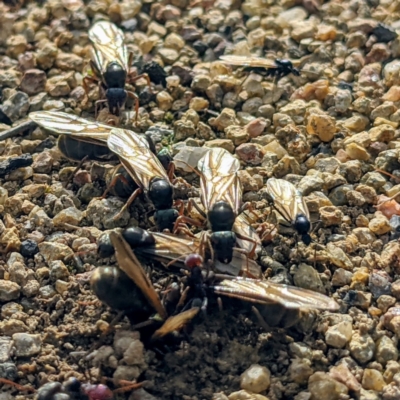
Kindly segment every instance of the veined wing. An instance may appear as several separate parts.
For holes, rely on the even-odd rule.
[[[274,68],[278,68],[274,60],[253,56],[248,56],[228,55],[220,56],[220,60],[227,64],[238,66],[251,67],[255,67]]]
[[[237,237],[237,241],[240,247],[244,249],[249,252],[253,249],[255,241],[256,243],[255,253],[258,254],[261,250],[261,240],[259,236],[252,227],[247,219],[246,215],[243,212],[236,217],[233,227],[233,231],[237,234],[241,236],[246,237],[252,240],[253,242],[246,240]]]
[[[115,250],[117,263],[120,269],[123,270],[142,292],[152,306],[163,319],[167,319],[167,314],[150,280],[147,276],[140,263],[137,259],[131,248],[120,233],[112,230],[109,234],[111,242]]]
[[[219,294],[241,299],[247,301],[261,304],[278,303],[288,308],[297,309],[301,308],[333,311],[338,310],[339,306],[333,299],[320,293],[292,286],[280,284],[265,280],[257,280],[236,278],[232,280],[227,279],[220,282],[218,286],[214,286],[214,291]]]
[[[299,198],[300,194],[297,190],[294,185],[289,182],[285,180],[281,179],[270,178],[267,182],[266,186],[267,188],[267,192],[272,198],[274,202],[274,206],[277,211],[281,214],[284,219],[290,223],[294,221],[298,212]]]
[[[310,220],[310,216],[308,208],[304,199],[304,198],[300,192],[296,189],[296,198],[298,213],[300,213],[306,216],[308,220]]]
[[[162,327],[155,331],[152,336],[152,340],[160,339],[166,335],[175,331],[179,331],[181,329],[187,324],[196,316],[200,309],[197,307],[195,307],[180,313],[174,316],[169,317],[162,326]]]
[[[109,134],[113,127],[93,121],[88,120],[74,115],[56,111],[37,111],[29,114],[29,118],[43,128],[51,131],[57,134],[64,135],[71,135],[77,138],[88,139],[93,139],[102,142],[106,145]]]
[[[156,232],[152,232],[155,242],[155,246],[145,246],[135,248],[135,252],[140,255],[149,257],[163,264],[167,264],[175,259],[174,266],[183,268],[186,255],[198,252],[200,247],[200,240],[197,238],[192,238],[166,233]],[[244,254],[234,251],[232,260],[230,264],[224,264],[215,259],[214,263],[214,267],[217,272],[234,276],[242,276],[261,277],[261,271],[260,266],[253,260],[248,260]]]
[[[208,211],[216,202],[223,201],[228,203],[236,214],[239,212],[242,195],[242,188],[237,173],[240,169],[240,162],[227,151],[221,148],[213,148],[201,158],[198,163],[198,169],[202,176],[200,180],[201,192],[201,198],[204,206]]]
[[[115,128],[111,130],[107,143],[109,149],[119,157],[122,163],[135,181],[138,184],[148,191],[152,179],[158,177],[169,181],[168,175],[160,162],[152,152],[146,139],[131,131],[122,129]]]
[[[139,254],[150,257],[162,263],[168,263],[171,261],[176,260],[176,266],[183,267],[185,258],[185,256],[197,252],[199,248],[200,244],[199,240],[192,238],[165,233],[157,232],[153,232],[151,233],[155,240],[155,246],[145,246],[136,248],[135,251]]]
[[[117,62],[127,71],[129,70],[128,59],[128,53],[127,48],[124,42],[124,33],[116,25],[108,21],[98,21],[89,31],[88,36],[92,43],[93,47],[92,56],[100,72],[105,72],[107,65],[111,62]]]

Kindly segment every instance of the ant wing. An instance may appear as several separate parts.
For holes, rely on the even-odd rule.
[[[224,201],[230,205],[235,213],[238,214],[242,197],[242,188],[237,173],[240,169],[240,162],[226,150],[221,148],[212,148],[199,160],[197,168],[201,174],[200,182],[201,190],[201,195],[202,203],[207,211],[216,203],[220,201]]]
[[[278,303],[288,308],[295,309],[304,308],[308,309],[325,310],[333,311],[338,310],[339,306],[333,299],[320,293],[292,286],[275,283],[271,281],[244,279],[237,278],[233,280],[226,279],[220,282],[218,286],[214,286],[214,292],[220,294],[240,299],[247,301],[261,304]]]
[[[115,254],[118,265],[132,280],[142,292],[152,306],[161,317],[161,318],[166,319],[167,315],[166,311],[161,302],[158,295],[153,286],[150,280],[147,276],[143,268],[130,247],[123,237],[120,232],[112,231],[108,234],[115,250]]]
[[[266,186],[267,192],[273,200],[275,209],[278,211],[287,222],[292,223],[296,218],[298,211],[299,199],[302,199],[299,193],[294,185],[287,181],[282,179],[270,178],[267,182]]]
[[[153,178],[158,177],[169,181],[168,175],[161,163],[151,151],[147,140],[134,132],[129,130],[113,128],[110,134],[107,142],[109,149],[117,155],[126,169],[138,185],[143,187],[147,191]]]
[[[181,329],[193,319],[197,315],[199,311],[199,307],[195,307],[190,309],[176,315],[168,318],[162,326],[161,328],[154,332],[152,336],[152,340],[156,340],[161,338],[168,334]]]
[[[29,113],[29,118],[41,127],[60,135],[70,135],[75,137],[78,139],[90,139],[101,142],[105,146],[110,132],[113,128],[107,125],[85,119],[72,114],[55,111],[38,111]]]
[[[115,25],[108,21],[100,21],[95,23],[88,33],[88,36],[93,45],[92,52],[93,59],[97,68],[101,73],[105,72],[110,62],[118,62],[123,67],[125,71],[129,71],[128,58],[128,53],[127,48],[124,42],[124,33]]]
[[[251,56],[224,55],[220,57],[220,60],[226,64],[237,66],[250,67],[259,67],[268,69],[272,68],[275,69],[278,67],[274,60],[259,57]]]

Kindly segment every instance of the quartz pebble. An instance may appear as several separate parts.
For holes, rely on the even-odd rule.
[[[381,391],[386,384],[381,373],[378,370],[366,368],[363,375],[362,384],[363,388],[369,390]]]
[[[329,328],[325,334],[325,339],[327,344],[333,347],[338,348],[343,348],[350,340],[352,336],[352,326],[351,322],[346,321],[342,321],[342,322]]]
[[[250,391],[250,392],[259,393],[267,390],[270,385],[270,372],[267,368],[257,364],[252,364],[241,376],[240,385],[242,389]]]
[[[345,395],[349,392],[347,386],[337,381],[329,376],[329,375],[322,372],[317,372],[310,376],[308,383],[308,389],[314,399],[337,400],[341,399],[341,395]]]

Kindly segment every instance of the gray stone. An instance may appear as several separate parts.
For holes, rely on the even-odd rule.
[[[15,350],[15,355],[18,357],[28,357],[33,356],[40,353],[42,343],[41,336],[38,334],[16,333],[12,335],[13,343]]]

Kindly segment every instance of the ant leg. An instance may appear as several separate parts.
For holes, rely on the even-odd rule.
[[[172,182],[174,178],[175,172],[175,165],[173,161],[169,163],[167,174],[170,181]]]
[[[273,227],[263,234],[261,238],[260,237],[261,241],[262,243],[269,234],[270,234],[276,229],[277,225],[278,224],[273,224]]]
[[[252,312],[254,313],[257,318],[259,324],[267,333],[270,332],[271,332],[271,328],[266,322],[262,316],[259,311],[256,307],[252,306]]]
[[[107,198],[105,197],[116,184],[119,180],[126,184],[128,184],[128,182],[125,177],[121,174],[120,173],[115,175],[110,183],[101,197],[101,199]]]
[[[141,188],[137,188],[132,194],[127,201],[120,211],[112,218],[115,220],[117,220],[121,216],[123,212],[129,208],[132,203],[143,191]]]
[[[99,84],[99,83],[101,84],[99,80],[95,77],[93,77],[85,76],[82,81],[82,85],[84,89],[87,99],[89,100],[88,96],[89,90],[89,83],[94,83]]]
[[[90,157],[86,156],[78,163],[78,165],[75,169],[70,175],[67,180],[66,183],[67,184],[73,181],[73,179],[76,174],[82,166],[84,162],[88,160],[89,158]]]
[[[150,88],[151,84],[151,82],[149,77],[147,73],[142,73],[144,74],[141,74],[129,79],[129,83],[133,83],[138,80],[142,78],[144,78],[146,80],[147,84]]]
[[[27,386],[23,386],[12,381],[4,378],[0,378],[0,383],[11,386],[15,388],[20,391],[35,392],[35,389],[32,387]]]
[[[192,218],[188,217],[184,215],[180,215],[176,220],[174,225],[172,233],[176,233],[177,230],[179,225],[181,225],[185,223],[189,223],[192,225],[199,227],[203,227],[205,225],[199,221]]]
[[[120,380],[119,379],[118,384],[123,385],[123,386],[117,389],[115,389],[111,392],[114,394],[125,393],[129,391],[137,390],[143,387],[148,381],[143,381],[139,383],[132,382],[124,380]]]
[[[259,216],[255,211],[252,204],[253,203],[247,202],[243,204],[239,212],[239,213],[243,213],[245,211],[249,211],[256,219],[257,221],[259,218]]]
[[[102,104],[107,103],[107,100],[103,99],[105,100],[97,100],[95,103],[95,117],[96,119],[99,113],[99,104]]]
[[[128,97],[132,98],[134,100],[135,104],[135,111],[136,115],[135,119],[135,123],[136,125],[138,121],[139,103],[139,97],[134,93],[130,91],[127,91]]]

